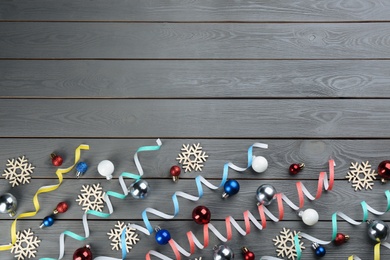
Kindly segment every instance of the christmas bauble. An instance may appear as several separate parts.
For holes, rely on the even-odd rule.
[[[240,189],[240,185],[239,184],[236,180],[232,179],[230,180],[228,180],[224,185],[224,193],[222,194],[222,198],[226,198],[230,196],[234,195],[238,193]]]
[[[338,246],[343,244],[349,240],[349,236],[347,235],[345,235],[341,233],[337,233],[336,236],[335,241],[334,239],[334,244]]]
[[[60,202],[53,211],[54,214],[63,213],[65,213],[68,209],[68,204],[65,202]]]
[[[232,250],[227,246],[223,245],[220,245],[216,247],[215,246],[213,258],[215,260],[227,260],[234,259],[234,254]]]
[[[268,184],[264,184],[259,186],[256,192],[256,198],[258,201],[257,205],[262,205],[267,206],[271,204],[275,195],[277,193],[275,188],[271,185]]]
[[[378,167],[378,173],[381,178],[382,183],[383,182],[386,182],[386,180],[390,179],[390,160],[385,160],[380,163]]]
[[[314,243],[313,242],[312,247],[315,251],[315,255],[318,257],[322,257],[325,256],[326,252],[325,248],[321,245],[318,244],[318,243]]]
[[[206,224],[210,222],[211,217],[211,213],[209,209],[207,207],[203,206],[198,206],[194,208],[192,212],[192,217],[194,221],[198,224]]]
[[[73,256],[73,260],[92,260],[92,253],[89,245],[85,245],[87,246],[78,249],[74,252]]]
[[[181,175],[181,170],[179,166],[175,165],[171,167],[170,170],[170,175],[171,175],[174,182],[177,182],[179,178],[180,173]]]
[[[97,169],[100,175],[104,176],[108,180],[112,179],[112,175],[114,171],[115,168],[113,163],[111,161],[107,160],[103,160],[98,164]]]
[[[63,162],[63,158],[61,156],[57,155],[54,153],[51,154],[52,163],[53,165],[59,167],[57,166],[61,166]]]
[[[304,211],[299,212],[299,216],[303,219],[302,220],[306,225],[311,226],[315,225],[318,221],[319,219],[319,215],[317,211],[313,209],[307,209]]]
[[[0,196],[0,213],[7,213],[12,217],[16,214],[17,202],[16,198],[11,194],[10,193],[6,193]]]
[[[373,240],[377,242],[381,242],[386,240],[388,236],[389,230],[389,226],[384,222],[380,220],[369,220],[368,222],[367,220],[368,226],[368,236]]]
[[[163,245],[167,244],[171,238],[171,236],[170,234],[167,230],[163,229],[158,229],[155,236],[155,239],[158,244]]]
[[[80,162],[76,164],[76,175],[78,179],[81,175],[85,174],[85,173],[88,169],[88,165],[84,162]]]
[[[129,190],[130,194],[135,198],[139,199],[143,199],[147,197],[150,189],[149,184],[144,180],[140,179],[132,183]]]
[[[40,226],[40,228],[44,227],[48,227],[53,225],[54,223],[54,217],[52,216],[46,216],[43,220]]]
[[[249,249],[245,247],[242,248],[242,253],[244,257],[245,260],[255,260],[255,254],[253,252],[249,251]]]
[[[301,169],[303,169],[305,165],[302,163],[300,164],[291,164],[289,168],[289,171],[291,175],[295,175],[299,173]]]
[[[264,172],[268,167],[268,162],[266,158],[262,156],[257,156],[253,158],[252,163],[252,168],[255,172],[260,173]]]

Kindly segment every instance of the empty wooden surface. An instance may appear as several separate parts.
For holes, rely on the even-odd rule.
[[[41,209],[36,216],[18,221],[17,230],[32,228],[42,241],[36,258],[58,257],[58,237],[65,229],[83,235],[82,210],[75,200],[83,185],[100,183],[105,191],[121,191],[118,178],[122,171],[138,173],[132,158],[139,146],[154,145],[157,138],[162,138],[163,145],[159,151],[139,153],[139,157],[145,172],[144,178],[152,185],[150,195],[146,200],[112,199],[115,211],[108,219],[89,216],[90,236],[85,243],[66,237],[64,259],[72,259],[73,251],[87,243],[92,244],[94,256],[122,257],[120,251],[112,251],[107,234],[118,220],[143,225],[141,214],[145,208],[152,207],[173,215],[172,196],[176,190],[198,195],[194,178],[200,174],[216,185],[220,185],[224,163],[232,162],[243,168],[247,165],[247,148],[257,141],[269,144],[269,149],[253,149],[254,154],[266,157],[269,163],[268,171],[257,175],[251,168],[241,174],[229,169],[229,178],[236,178],[241,184],[241,192],[223,201],[221,188],[213,191],[204,186],[202,198],[195,203],[179,198],[180,212],[174,219],[168,221],[149,213],[151,223],[170,230],[173,238],[185,248],[189,249],[186,233],[191,230],[202,240],[202,228],[191,220],[192,209],[199,204],[209,207],[212,213],[212,223],[225,235],[225,218],[231,214],[244,227],[243,212],[249,210],[260,220],[256,206],[255,191],[260,184],[269,183],[298,204],[296,183],[301,181],[312,194],[316,193],[319,172],[328,171],[328,159],[333,158],[336,163],[334,188],[315,201],[305,200],[304,208],[314,208],[320,213],[320,222],[313,227],[306,227],[294,211],[284,204],[286,212],[283,220],[277,223],[268,220],[267,228],[261,231],[251,225],[252,232],[243,238],[236,230],[228,243],[236,253],[236,259],[242,259],[240,248],[247,245],[259,258],[266,255],[277,256],[272,240],[284,227],[301,231],[325,240],[330,240],[332,234],[331,217],[334,212],[342,211],[358,221],[363,219],[361,204],[363,200],[381,212],[387,207],[385,192],[390,187],[375,180],[373,190],[355,191],[345,178],[351,162],[370,161],[374,170],[381,161],[389,159],[390,93],[390,48],[389,3],[383,0],[329,1],[296,0],[292,1],[142,1],[134,0],[112,1],[23,1],[0,2],[0,165],[4,169],[8,159],[25,155],[36,168],[30,183],[13,188],[1,175],[0,193],[12,192],[19,201],[18,213],[33,210],[32,197],[39,187],[58,183],[49,155],[54,151],[64,156],[64,167],[72,163],[74,149],[81,143],[90,144],[90,151],[82,151],[82,158],[91,167],[84,176],[77,180],[74,170],[64,176],[64,181],[58,190],[39,196]],[[366,235],[366,225],[353,226],[339,219],[339,231],[351,235],[351,241],[340,247],[329,245],[324,259],[347,259],[352,253],[364,259],[373,259],[374,245]],[[182,173],[179,183],[173,183],[169,174],[182,145],[200,143],[209,156],[202,172]],[[147,252],[152,249],[175,258],[169,246],[158,246],[152,237],[139,233],[141,240],[129,253],[127,259],[144,259]],[[42,218],[49,214],[58,202],[64,200],[70,203],[70,208],[51,228],[39,229]],[[97,173],[97,164],[104,159],[112,160],[116,169],[112,180],[108,181]],[[5,215],[0,215],[1,244],[8,244],[12,219]],[[192,258],[212,259],[212,246],[221,242],[212,234],[209,247],[203,250],[197,249]],[[289,164],[303,162],[307,167],[297,176],[288,175]],[[316,259],[310,247],[310,241],[303,239],[307,249],[303,251],[302,259]],[[10,252],[0,252],[0,259],[14,259]],[[390,258],[390,250],[382,248],[382,259]],[[277,216],[277,204],[267,207]],[[384,214],[381,219],[390,222],[390,214]]]

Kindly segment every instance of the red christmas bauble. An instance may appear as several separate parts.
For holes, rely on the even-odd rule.
[[[61,166],[63,162],[63,158],[60,156],[53,153],[52,155],[51,153],[52,163],[53,165],[59,167],[57,166]]]
[[[247,260],[254,260],[255,258],[255,256],[253,252],[249,251],[248,250],[245,254],[244,252],[244,259]]]
[[[378,167],[378,174],[384,179],[390,179],[390,160],[385,160],[380,163]]]
[[[60,213],[65,213],[68,209],[68,204],[65,202],[60,202],[57,206],[55,210],[54,209],[55,214]]]
[[[181,170],[179,166],[174,165],[174,166],[171,167],[170,171],[170,175],[173,176],[179,176],[181,172]]]
[[[89,245],[85,245],[87,246],[78,249],[74,252],[73,256],[73,260],[92,260],[92,253],[90,249]]]
[[[289,168],[289,170],[290,174],[294,175],[298,174],[300,170],[304,167],[304,164],[302,163],[300,164],[291,164]]]
[[[194,221],[198,224],[206,224],[210,222],[211,217],[211,213],[209,209],[207,207],[203,206],[198,206],[193,210],[192,215],[192,217]]]
[[[335,241],[334,239],[334,244],[338,246],[343,244],[348,241],[349,237],[348,235],[345,235],[341,233],[337,233],[336,236]]]

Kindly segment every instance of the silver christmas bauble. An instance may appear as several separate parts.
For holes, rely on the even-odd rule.
[[[6,193],[0,196],[0,213],[7,213],[12,217],[16,214],[17,202],[16,198],[11,194],[10,193]]]
[[[369,220],[368,222],[367,220],[368,226],[368,236],[373,240],[377,242],[381,242],[386,240],[388,236],[389,230],[389,226],[384,222],[380,220]]]
[[[223,245],[219,245],[214,248],[214,252],[213,259],[216,260],[227,260],[234,259],[234,254],[232,250],[227,246]]]
[[[140,199],[146,198],[149,192],[150,188],[148,183],[144,180],[140,179],[132,183],[129,189],[130,194],[135,198]]]
[[[275,195],[276,195],[276,190],[272,185],[266,184],[262,184],[264,185],[259,186],[256,192],[256,198],[258,201],[257,205],[262,205],[267,206],[271,204]]]

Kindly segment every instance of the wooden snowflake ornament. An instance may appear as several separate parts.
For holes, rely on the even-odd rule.
[[[121,250],[122,248],[121,236],[124,228],[126,228],[126,232],[125,236],[126,242],[125,240],[127,254],[132,249],[134,245],[136,245],[139,240],[138,235],[135,231],[136,231],[136,229],[129,226],[124,223],[125,222],[118,221],[118,222],[113,229],[111,229],[109,233],[106,234],[108,235],[111,242],[112,250]]]
[[[185,145],[184,143],[181,149],[182,152],[181,152],[176,159],[180,163],[185,171],[185,172],[189,171],[190,172],[193,170],[198,171],[202,171],[203,165],[204,167],[203,163],[207,160],[208,156],[208,155],[205,154],[207,153],[202,151],[202,146],[201,148],[200,143],[196,144],[193,144],[191,147],[189,144]]]
[[[346,178],[350,182],[352,183],[352,187],[353,187],[355,191],[365,189],[372,189],[375,179],[378,174],[374,172],[376,171],[371,169],[371,166],[368,161],[360,163],[356,162],[356,163],[351,162],[350,171],[347,173]]]
[[[16,159],[15,158],[7,160],[6,169],[5,169],[3,174],[1,175],[5,177],[5,179],[9,180],[9,183],[12,184],[12,187],[17,186],[20,184],[30,183],[31,175],[32,174],[35,167],[31,165],[32,164],[28,162],[28,159],[23,156]]]
[[[28,229],[21,232],[19,230],[16,235],[17,237],[15,244],[12,246],[11,251],[18,260],[22,260],[26,258],[28,259],[34,257],[36,257],[37,249],[41,240],[34,236],[34,233],[30,230],[32,229]]]
[[[102,189],[102,185],[101,187],[99,182],[98,184],[87,185],[83,185],[81,191],[81,193],[76,200],[76,203],[77,201],[79,205],[81,205],[83,210],[85,211],[92,210],[100,211],[101,213],[104,207],[104,196],[105,194]]]
[[[300,233],[295,231],[291,232],[290,229],[283,228],[283,230],[279,232],[282,235],[276,236],[273,240],[276,247],[277,256],[287,257],[289,259],[295,260],[297,257],[297,253],[295,247],[295,243],[294,239],[295,235],[299,234]],[[302,241],[300,241],[300,244],[301,250],[304,250],[305,248]],[[301,235],[297,237],[301,238]]]

